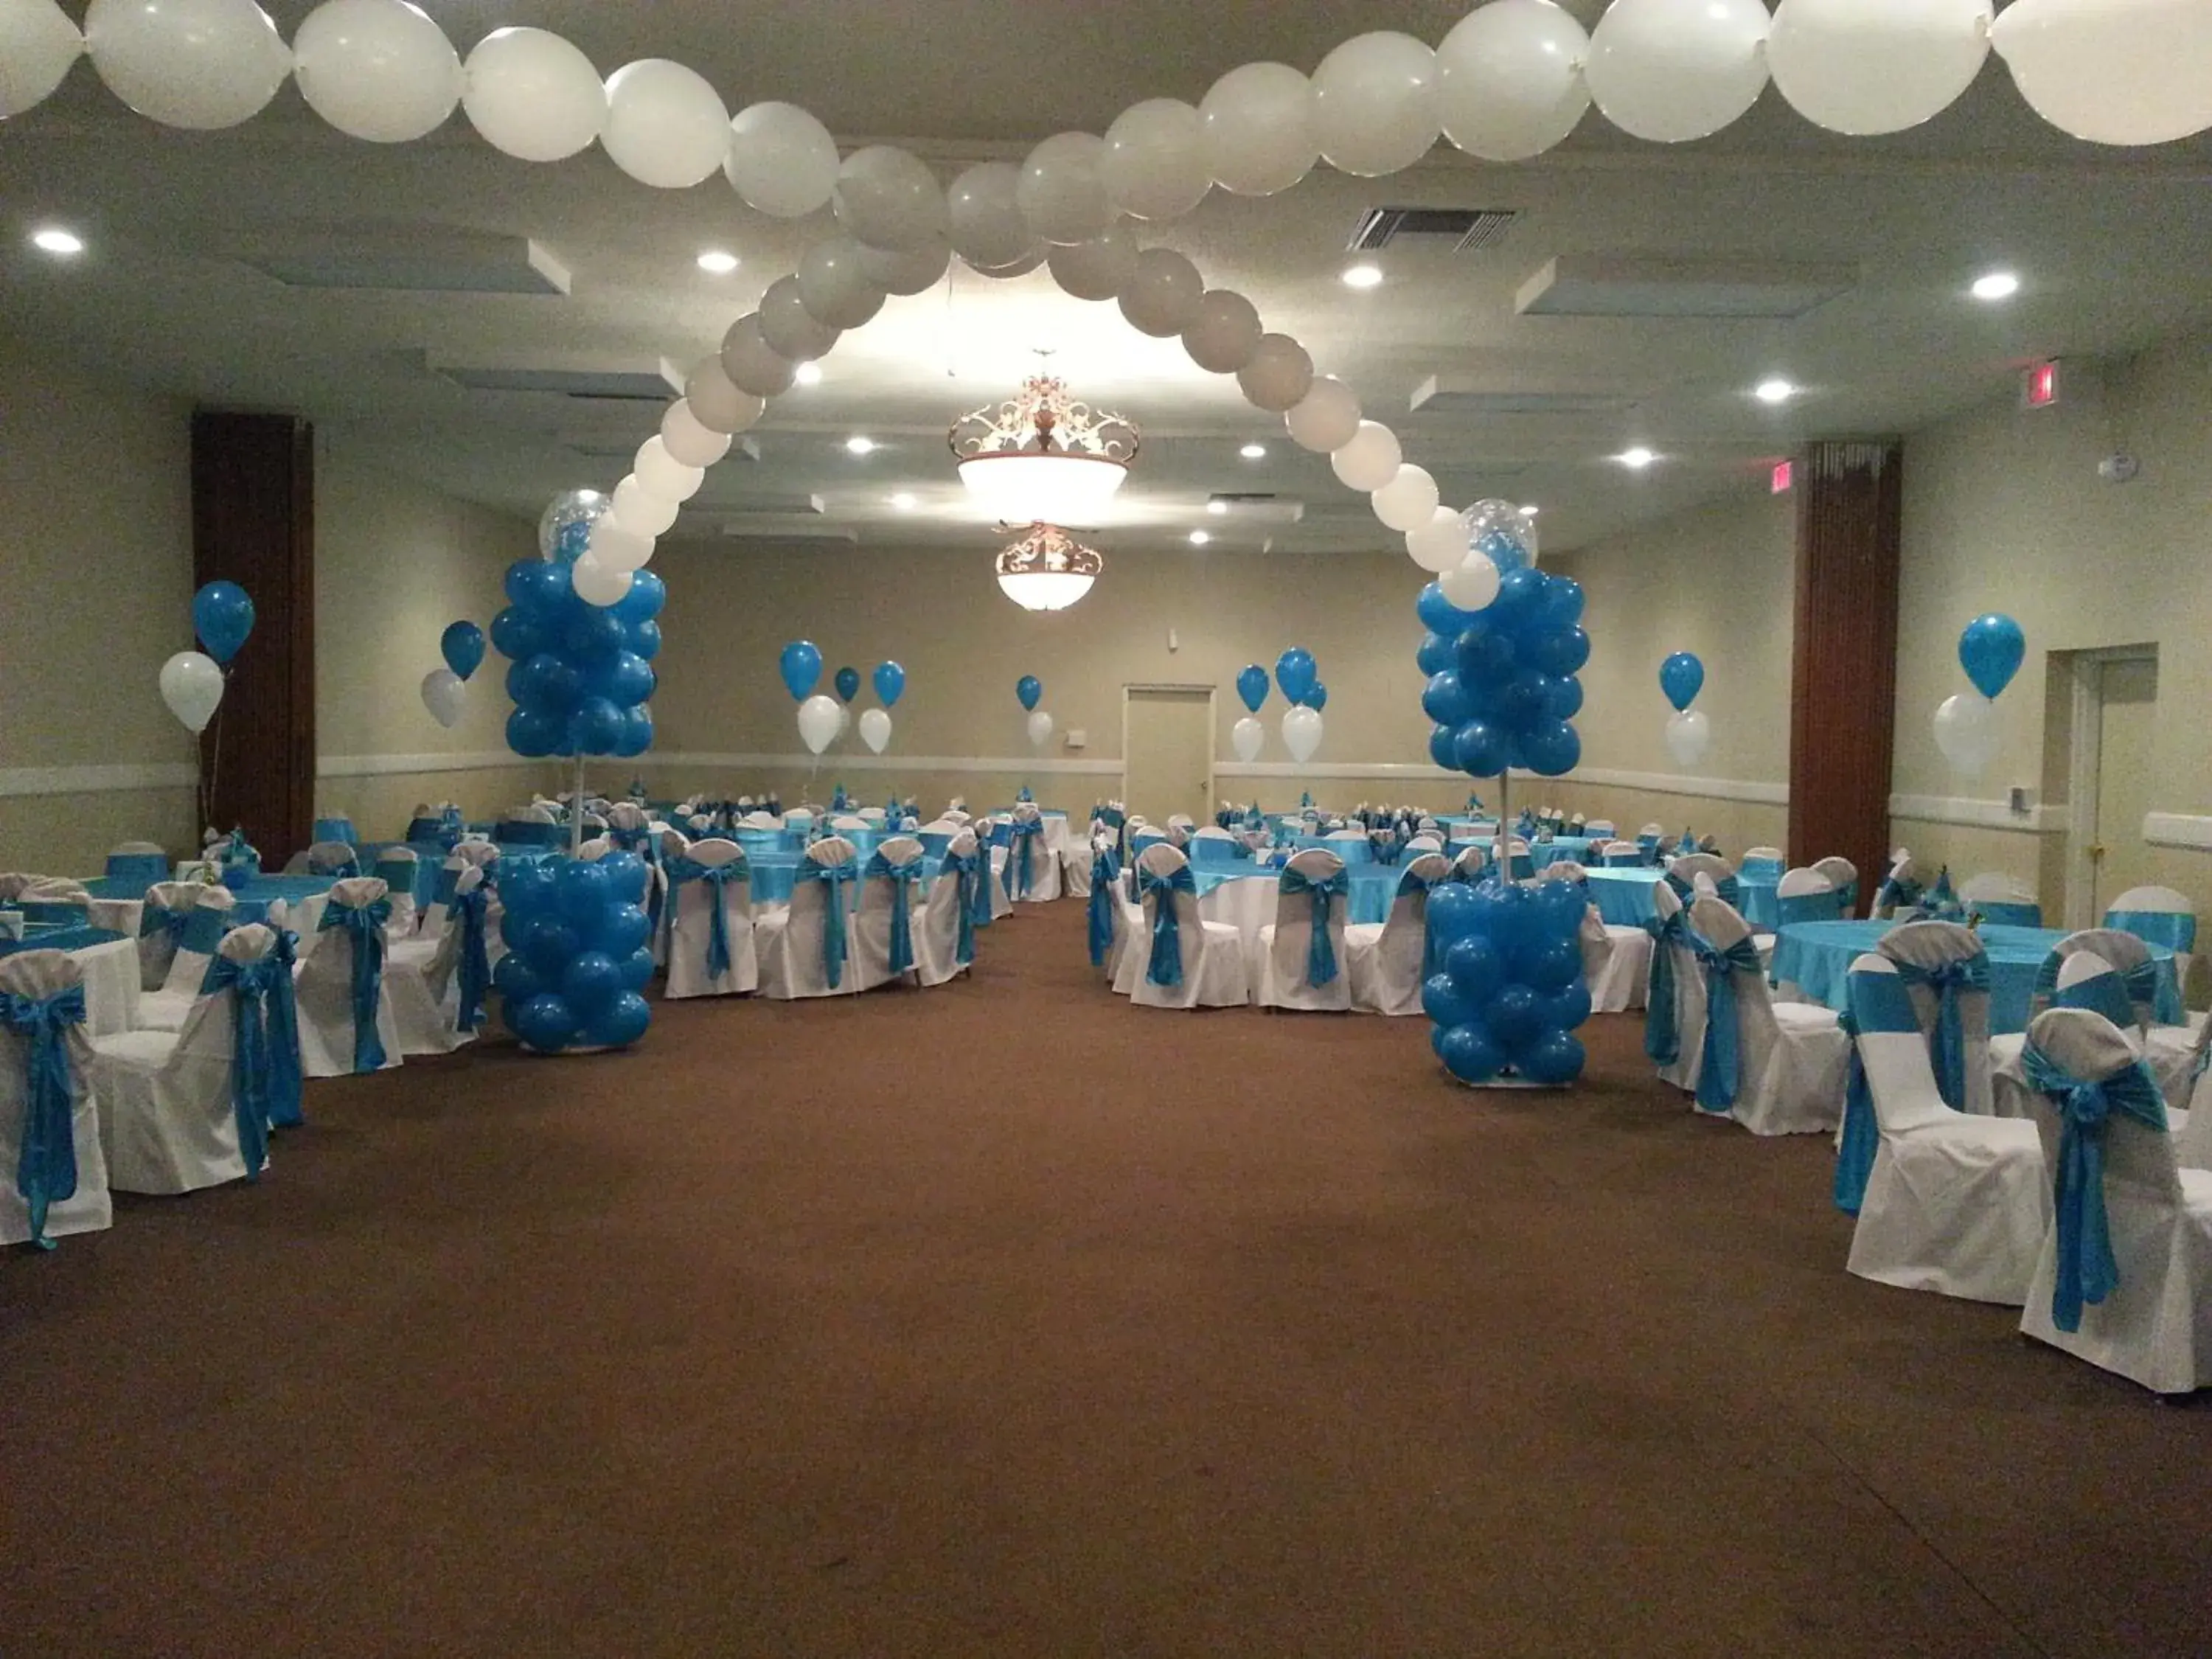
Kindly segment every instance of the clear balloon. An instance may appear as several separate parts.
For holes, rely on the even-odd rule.
[[[492,31],[470,52],[465,62],[462,106],[480,135],[495,149],[524,161],[551,161],[580,152],[599,137],[607,116],[607,96],[599,72],[581,51],[562,38],[536,27],[507,27]]]
[[[1339,46],[1324,58],[1312,77],[1313,131],[1322,155],[1340,171],[1359,176],[1379,177],[1401,171],[1425,155],[1440,134],[1436,53],[1412,35],[1380,30],[1355,37]]]
[[[892,722],[890,714],[882,708],[870,708],[860,712],[856,722],[860,737],[872,752],[879,754],[884,751],[892,736]]]
[[[1432,476],[1424,468],[1402,464],[1391,479],[1370,495],[1375,514],[1388,528],[1407,533],[1434,520],[1439,503],[1438,489]]]
[[[1236,374],[1249,361],[1261,337],[1263,329],[1256,309],[1244,295],[1231,289],[1209,289],[1203,294],[1193,319],[1181,332],[1185,349],[1198,366],[1214,374]]]
[[[1277,62],[1248,64],[1224,75],[1210,88],[1199,109],[1202,160],[1214,181],[1233,193],[1257,197],[1274,194],[1298,183],[1313,168],[1320,152],[1313,125],[1311,82],[1298,70]]]
[[[1765,46],[1766,64],[1778,91],[1806,118],[1830,131],[1855,135],[1887,134],[1920,125],[1942,112],[1967,89],[1990,52],[1990,0],[1779,0]]]
[[[718,353],[699,361],[687,378],[683,400],[695,420],[708,430],[726,436],[747,428],[758,420],[766,408],[764,399],[738,389],[723,370]]]
[[[36,106],[53,92],[83,52],[83,40],[75,23],[50,0],[10,0],[0,8],[0,120],[20,114]]]
[[[1376,421],[1363,420],[1352,437],[1331,455],[1331,466],[1340,482],[1350,489],[1371,493],[1382,488],[1396,476],[1402,463],[1400,441],[1390,428]]]
[[[832,696],[817,694],[804,699],[797,711],[797,724],[801,738],[811,753],[822,755],[838,734],[842,724],[840,706]]]
[[[1134,275],[1139,252],[1127,226],[1117,223],[1091,240],[1052,248],[1048,257],[1048,267],[1055,282],[1071,296],[1085,301],[1102,301],[1115,299]]]
[[[894,146],[872,145],[853,153],[840,168],[832,202],[839,224],[858,244],[882,250],[902,251],[945,238],[949,225],[945,194],[928,167],[908,151]]]
[[[606,495],[592,489],[565,491],[553,498],[541,515],[537,535],[542,558],[572,562],[584,550],[591,526],[611,511],[611,502]]]
[[[2212,126],[2212,6],[2189,0],[2016,0],[1991,25],[1991,40],[2025,100],[2047,122],[2075,137],[2112,145],[2144,145],[2179,140]]]
[[[1287,411],[1303,400],[1313,384],[1314,372],[1310,356],[1297,340],[1287,335],[1263,333],[1244,366],[1237,371],[1238,385],[1248,402],[1264,410],[1279,413]]]
[[[1248,763],[1256,761],[1265,746],[1265,728],[1263,723],[1254,715],[1247,714],[1235,723],[1231,733],[1232,749],[1239,762]]]
[[[1614,0],[1595,30],[1583,76],[1593,100],[1609,121],[1634,136],[1657,142],[1682,142],[1710,136],[1740,118],[1756,101],[1768,78],[1763,48],[1771,22],[1763,0]]]
[[[462,88],[461,63],[438,24],[408,0],[326,0],[302,21],[294,40],[295,77],[304,100],[330,125],[350,136],[374,142],[395,143],[421,138],[444,122],[459,101]]]
[[[1035,147],[1024,162],[1018,186],[1018,202],[1033,232],[1054,245],[1073,245],[1100,236],[1116,219],[1116,211],[1099,169],[1104,149],[1101,138],[1087,132],[1060,132]]]
[[[823,325],[842,330],[858,328],[873,319],[884,305],[884,293],[869,280],[860,263],[861,247],[849,238],[839,237],[815,244],[802,258],[797,277],[802,303],[808,313]]]
[[[225,686],[222,670],[213,659],[198,651],[186,651],[170,657],[159,672],[159,690],[167,708],[188,730],[195,733],[203,732],[222,700]]]
[[[425,675],[420,685],[420,695],[425,708],[441,727],[450,729],[458,722],[465,702],[465,689],[459,676],[448,667],[440,667]]]
[[[1362,413],[1358,398],[1344,382],[1326,375],[1314,379],[1305,396],[1285,413],[1285,428],[1295,443],[1310,452],[1330,455],[1353,440],[1360,427]]]
[[[1013,264],[1042,246],[1023,215],[1017,198],[1021,170],[1009,162],[994,161],[972,166],[957,178],[946,191],[951,249],[972,265],[983,268]]]
[[[1145,220],[1158,222],[1175,219],[1199,206],[1211,186],[1199,112],[1189,105],[1170,99],[1155,99],[1137,104],[1121,114],[1105,133],[1097,167],[1110,199],[1120,210]]]
[[[709,428],[695,416],[687,398],[680,398],[672,404],[663,417],[660,428],[660,438],[671,458],[682,464],[703,469],[720,462],[732,447],[732,434]]]
[[[787,102],[769,101],[750,105],[731,119],[728,149],[722,165],[726,177],[743,201],[760,212],[779,218],[800,218],[828,204],[836,186],[841,161],[834,138],[818,119],[801,107]]]
[[[1438,110],[1443,133],[1457,148],[1483,159],[1501,161],[1528,159],[1551,149],[1573,131],[1591,101],[1579,71],[1589,53],[1589,37],[1578,21],[1551,0],[1496,0],[1469,13],[1437,46]]]
[[[1310,760],[1320,746],[1324,733],[1323,717],[1317,710],[1299,704],[1288,708],[1281,720],[1280,732],[1285,747],[1295,762],[1302,764]]]
[[[796,276],[786,276],[771,283],[761,300],[758,313],[762,338],[772,352],[795,363],[815,361],[827,355],[841,337],[842,331],[821,323],[805,310]]]
[[[1964,692],[1948,697],[1936,709],[1932,726],[1938,750],[1958,772],[1968,778],[1978,776],[2002,747],[2002,732],[1995,702],[1978,692]]]
[[[293,67],[293,58],[273,22],[253,0],[92,0],[85,16],[84,38],[96,71],[111,91],[136,112],[165,125],[195,131],[232,126],[256,114],[270,102]]]
[[[1133,272],[1120,295],[1119,304],[1124,318],[1142,333],[1163,338],[1177,335],[1194,320],[1204,294],[1203,281],[1193,263],[1181,254],[1166,248],[1151,248],[1138,255]]]
[[[1050,741],[1054,727],[1053,717],[1048,712],[1040,709],[1030,713],[1025,719],[1026,735],[1034,749],[1041,750]]]
[[[1686,768],[1697,765],[1704,759],[1710,747],[1711,732],[1710,719],[1703,710],[1680,709],[1670,715],[1665,727],[1665,743],[1676,763]]]
[[[758,313],[749,313],[731,326],[723,341],[720,357],[724,372],[739,390],[765,398],[787,391],[795,379],[796,365],[773,349],[763,337]]]

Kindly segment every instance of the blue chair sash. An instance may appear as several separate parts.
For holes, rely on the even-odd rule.
[[[481,883],[467,893],[453,895],[447,904],[447,915],[460,930],[459,956],[456,969],[458,979],[457,1030],[477,1031],[485,1020],[484,1000],[492,979],[488,951],[487,923],[491,889]]]
[[[1741,883],[1734,873],[1724,873],[1714,878],[1715,894],[1733,908],[1741,908]],[[1684,880],[1670,871],[1663,878],[1686,905],[1692,902],[1697,896],[1694,880]]]
[[[1857,1039],[1863,1034],[1920,1035],[1919,1019],[1905,982],[1899,975],[1861,971],[1847,976],[1848,1008],[1839,1018],[1839,1026],[1851,1040],[1844,1115],[1832,1191],[1837,1208],[1848,1214],[1858,1214],[1879,1145],[1879,1126]]]
[[[106,876],[111,881],[140,890],[170,878],[170,864],[166,854],[116,854],[109,855],[106,861]]]
[[[1969,907],[1971,911],[1979,915],[1984,922],[1999,926],[2039,928],[2043,926],[2043,915],[2039,902],[2027,901],[1984,900],[1973,902]]]
[[[378,1028],[384,952],[384,927],[390,916],[390,902],[387,896],[362,906],[346,905],[333,898],[325,904],[318,931],[343,930],[350,935],[352,960],[350,988],[355,1028],[354,1071],[357,1073],[380,1070],[387,1060]]]
[[[904,974],[914,967],[911,917],[915,893],[921,875],[921,861],[918,859],[902,864],[889,861],[879,849],[871,858],[864,872],[868,878],[886,879],[892,888],[888,964],[893,975]]]
[[[1661,1066],[1674,1064],[1680,1059],[1680,1036],[1674,953],[1671,946],[1686,943],[1689,935],[1686,915],[1679,911],[1668,916],[1648,920],[1642,925],[1653,943],[1648,991],[1644,1048],[1647,1057]]]
[[[2187,912],[2137,911],[2108,910],[2102,921],[2105,927],[2120,929],[2148,942],[2178,951],[2193,951],[2196,930],[2196,916]]]
[[[974,931],[976,922],[975,909],[979,898],[988,914],[989,902],[988,888],[982,878],[982,854],[979,852],[964,854],[945,854],[940,862],[939,880],[949,874],[957,882],[957,926],[956,960],[963,965],[972,963],[974,957]],[[1096,908],[1097,889],[1094,884],[1092,904]]]
[[[233,923],[234,912],[233,907],[196,905],[189,911],[179,935],[179,950],[204,956],[212,956]]]
[[[25,1108],[16,1170],[16,1188],[27,1209],[33,1242],[42,1250],[55,1248],[44,1231],[49,1208],[76,1195],[78,1180],[72,1114],[76,1091],[65,1030],[86,1021],[85,993],[80,983],[41,999],[0,992],[0,1020],[26,1038]]]
[[[1033,884],[1033,851],[1036,842],[1044,830],[1042,822],[1018,821],[1006,828],[1010,831],[1007,881],[1010,897],[1025,898],[1031,890]]]
[[[2078,1331],[2083,1306],[2100,1303],[2119,1285],[2118,1270],[2112,1250],[2104,1188],[2106,1124],[2112,1112],[2121,1112],[2163,1133],[2168,1122],[2159,1088],[2142,1062],[2136,1060],[2103,1080],[2078,1079],[2030,1042],[2022,1049],[2022,1070],[2029,1084],[2054,1104],[2062,1124],[2057,1168],[2053,1172],[2057,1267],[2052,1304],[2052,1322],[2063,1331]]]
[[[349,817],[313,819],[311,839],[315,842],[340,842],[350,846],[358,844],[354,825]]]
[[[835,865],[803,862],[796,872],[795,880],[819,882],[823,887],[823,953],[826,983],[833,989],[840,987],[848,950],[845,901],[841,889],[856,883],[862,872],[860,865],[850,862]]]
[[[1844,908],[1840,891],[1831,890],[1780,896],[1776,901],[1777,924],[1778,928],[1804,923],[1829,921],[1841,919]]]
[[[187,904],[173,908],[148,899],[142,906],[140,938],[149,938],[166,933],[169,937],[172,949],[181,948],[183,939],[197,908],[196,905]]]
[[[19,901],[15,908],[22,911],[27,925],[61,927],[84,925],[88,921],[88,908],[86,902],[78,901]]]
[[[1417,871],[1409,868],[1401,875],[1394,895],[1394,899],[1418,896],[1421,905],[1423,946],[1421,977],[1423,982],[1443,969],[1437,940],[1427,924],[1427,901],[1432,884]]]
[[[1102,967],[1112,945],[1114,887],[1118,879],[1118,869],[1111,853],[1102,849],[1094,854],[1090,895],[1087,902],[1087,935],[1091,965]]]
[[[270,1127],[302,1122],[301,1071],[290,960],[294,952],[289,945],[282,952],[274,948],[257,962],[243,963],[219,957],[213,961],[201,988],[202,994],[230,994],[234,1030],[232,1097],[240,1150],[249,1180],[256,1180],[267,1160],[267,1140]]]
[[[1878,890],[1875,902],[1875,909],[1888,908],[1893,911],[1915,908],[1920,903],[1923,890],[1918,883],[1909,878],[1893,877],[1885,879]]]
[[[732,881],[749,880],[749,864],[742,856],[717,866],[702,865],[686,856],[670,860],[665,868],[672,887],[667,909],[672,937],[673,919],[678,908],[677,893],[682,885],[693,882],[704,883],[712,890],[705,967],[709,980],[718,980],[729,972],[732,963],[724,900],[727,885]],[[833,972],[829,982],[835,986],[838,980]],[[842,954],[842,927],[841,917],[839,932]]]
[[[378,878],[385,880],[392,892],[406,894],[411,897],[416,892],[420,863],[418,860],[380,857],[374,868],[374,873]]]
[[[2152,1007],[2154,1019],[2160,1024],[2179,1024],[2185,1021],[2177,985],[2172,975],[2161,973],[2159,962],[2150,958],[2125,969],[2115,969],[2131,1004]],[[2039,965],[2033,988],[2035,997],[2047,1003],[2055,998],[2062,957],[2054,951]],[[2124,1018],[2115,1018],[2115,1023],[2125,1025],[2136,1023],[2137,1017],[2132,1007]]]
[[[2124,1030],[2135,1025],[2136,1019],[2136,1006],[2130,997],[2124,976],[2117,971],[2099,974],[2055,990],[2051,1000],[2052,1006],[2093,1011]]]
[[[1286,868],[1280,878],[1279,891],[1285,896],[1308,895],[1311,911],[1310,939],[1306,975],[1310,986],[1318,987],[1333,982],[1339,970],[1331,939],[1329,925],[1334,899],[1349,896],[1349,875],[1341,868],[1325,880],[1315,882],[1293,868]]]
[[[1763,974],[1756,949],[1749,936],[1723,951],[1690,928],[1686,938],[1704,974],[1707,994],[1706,1022],[1695,1099],[1699,1109],[1722,1114],[1734,1108],[1741,1091],[1741,1066],[1735,976],[1738,973]]]
[[[1180,891],[1195,896],[1195,882],[1187,864],[1164,877],[1140,868],[1138,872],[1139,898],[1155,894],[1150,951],[1146,977],[1152,984],[1176,988],[1183,983],[1180,928],[1173,895]]]
[[[1898,977],[1907,987],[1926,987],[1937,994],[1937,1014],[1929,1038],[1931,1063],[1940,1097],[1953,1110],[1967,1110],[1966,1051],[1961,997],[1976,993],[1986,998],[1990,989],[1990,975],[1986,954],[1978,954],[1926,968],[1893,957]]]
[[[1740,866],[1740,875],[1761,878],[1778,878],[1784,872],[1782,865],[1777,860],[1763,858],[1744,860]]]

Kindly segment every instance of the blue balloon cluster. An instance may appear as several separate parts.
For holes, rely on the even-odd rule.
[[[1583,589],[1573,579],[1551,575],[1523,564],[1503,570],[1496,598],[1480,612],[1461,612],[1433,582],[1422,591],[1416,611],[1428,629],[1416,659],[1429,676],[1422,706],[1435,723],[1429,748],[1437,765],[1479,777],[1497,776],[1513,766],[1548,776],[1562,775],[1579,763],[1580,737],[1570,721],[1582,708],[1583,694],[1577,674],[1590,653],[1589,637],[1578,623],[1585,604]]]
[[[1477,884],[1441,883],[1430,890],[1426,922],[1440,969],[1423,984],[1423,1008],[1433,1022],[1431,1045],[1449,1072],[1465,1083],[1486,1083],[1504,1075],[1551,1086],[1571,1083],[1584,1069],[1585,1048],[1573,1033],[1589,1018],[1592,1003],[1583,974],[1579,934],[1588,901],[1578,884],[1561,880],[1526,886],[1492,875]]]
[[[507,723],[508,748],[526,758],[584,754],[636,757],[651,747],[654,729],[647,703],[658,684],[652,663],[662,642],[657,618],[665,601],[665,584],[649,569],[633,572],[629,592],[610,607],[593,605],[574,592],[571,566],[558,561],[523,560],[509,567],[504,581],[509,605],[494,618],[490,631],[492,644],[512,662],[505,683],[515,706]]]
[[[642,906],[647,885],[647,867],[635,854],[618,850],[594,862],[562,858],[502,860],[498,884],[504,911],[500,932],[509,950],[493,973],[507,1027],[529,1048],[549,1054],[574,1046],[615,1047],[635,1042],[649,1025],[650,1010],[641,993],[653,974],[649,920]]]

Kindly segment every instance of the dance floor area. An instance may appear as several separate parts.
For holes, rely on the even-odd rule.
[[[2212,1651],[2204,1530],[2212,1490],[2212,1402],[2175,1406],[2016,1334],[2017,1312],[1875,1286],[1842,1271],[1850,1224],[1830,1206],[1825,1140],[1765,1141],[1692,1115],[1651,1079],[1635,1016],[1593,1020],[1589,1074],[1571,1094],[1467,1091],[1443,1080],[1418,1019],[1142,1011],[1108,994],[1085,965],[1080,905],[1029,910],[985,935],[972,982],[827,1002],[664,1004],[635,1054],[542,1061],[497,1043],[390,1074],[310,1085],[307,1127],[280,1137],[265,1179],[166,1200],[118,1199],[115,1228],[0,1262],[0,1647],[11,1653],[786,1655],[2184,1654]]]

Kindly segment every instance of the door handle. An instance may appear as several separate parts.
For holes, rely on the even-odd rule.
[[[2094,861],[2100,862],[2106,855],[2107,850],[2103,845],[2093,845],[2088,849],[2088,856]]]

